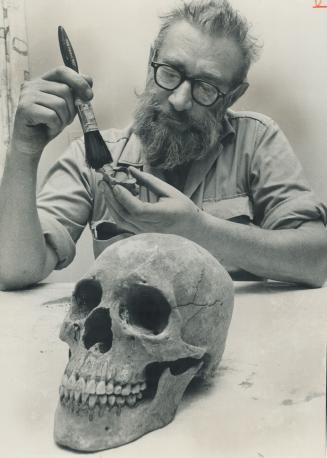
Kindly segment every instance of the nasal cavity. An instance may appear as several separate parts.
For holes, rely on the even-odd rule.
[[[85,322],[85,326],[83,340],[85,348],[88,349],[96,345],[96,347],[100,353],[106,353],[111,349],[113,337],[111,328],[112,324],[109,309],[102,308],[98,308],[89,316]]]

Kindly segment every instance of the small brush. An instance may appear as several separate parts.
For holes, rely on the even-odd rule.
[[[91,103],[89,102],[84,102],[80,99],[76,97],[75,104],[80,122],[82,126],[84,134],[86,162],[88,166],[94,169],[99,169],[103,167],[103,165],[113,162],[113,159],[109,150],[99,131]],[[59,25],[58,30],[58,36],[61,54],[65,65],[77,72],[79,71],[75,54],[70,41],[63,27]]]

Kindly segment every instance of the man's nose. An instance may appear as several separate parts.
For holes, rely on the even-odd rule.
[[[169,96],[168,100],[173,106],[176,111],[183,111],[192,109],[193,103],[191,91],[191,85],[189,81],[184,81],[179,87],[172,91],[171,95]]]

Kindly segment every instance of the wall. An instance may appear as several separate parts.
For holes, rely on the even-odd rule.
[[[249,76],[250,88],[246,95],[240,100],[236,108],[259,111],[273,117],[285,131],[304,167],[308,178],[318,195],[327,203],[327,183],[324,172],[327,168],[326,122],[327,118],[327,61],[326,57],[327,41],[327,9],[313,9],[314,0],[231,0],[232,4],[251,20],[253,30],[263,43],[264,47],[261,59],[252,69]],[[158,27],[157,14],[176,2],[172,0],[90,0],[26,0],[26,13],[30,60],[30,72],[32,77],[42,74],[51,68],[62,64],[57,41],[57,25],[62,24],[68,33],[75,48],[81,71],[93,76],[95,96],[94,105],[100,127],[122,127],[130,122],[135,104],[135,92],[143,90],[149,47]],[[86,270],[92,259],[89,231],[85,231],[78,245],[78,254],[73,264],[63,271],[52,274],[48,279],[59,281],[74,281]],[[40,165],[39,176],[41,182],[47,169],[72,138],[82,135],[79,125],[77,120],[46,149]]]

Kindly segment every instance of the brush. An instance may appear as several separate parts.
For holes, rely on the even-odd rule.
[[[112,156],[106,144],[99,131],[93,109],[90,102],[83,102],[80,98],[75,98],[75,104],[80,122],[84,133],[85,149],[86,162],[88,166],[94,169],[100,169],[105,164],[113,162]],[[58,36],[61,54],[65,65],[75,71],[79,72],[77,61],[73,48],[67,34],[62,26],[58,26]]]

